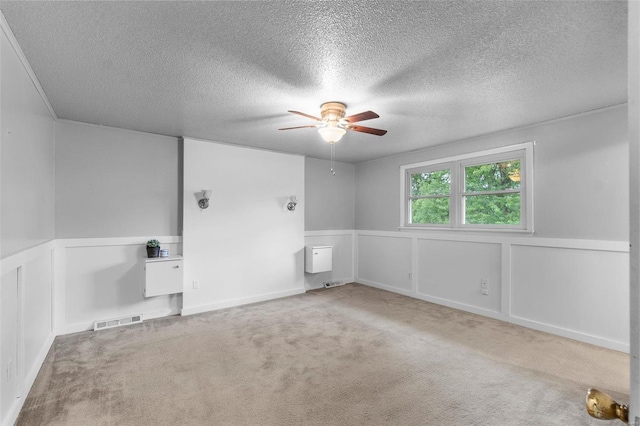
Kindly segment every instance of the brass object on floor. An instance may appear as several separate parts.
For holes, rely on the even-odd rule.
[[[619,419],[628,425],[628,406],[619,404],[615,401],[607,394],[596,389],[589,389],[586,398],[586,408],[589,415],[597,419],[608,420]]]

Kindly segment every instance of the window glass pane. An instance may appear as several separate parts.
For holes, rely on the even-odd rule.
[[[422,173],[411,174],[411,196],[436,195],[448,195],[450,192],[450,184],[451,182],[450,169],[434,171]]]
[[[516,189],[520,189],[520,160],[511,160],[497,163],[469,166],[465,167],[465,192],[494,191]],[[479,222],[483,224],[489,222]]]
[[[411,203],[411,223],[436,224],[449,224],[449,197],[440,197],[438,198],[432,198],[412,200]]]
[[[465,223],[470,224],[495,224],[516,225],[520,224],[520,193],[508,193],[510,194],[465,196]]]

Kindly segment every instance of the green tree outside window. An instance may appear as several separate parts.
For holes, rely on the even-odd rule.
[[[411,213],[412,223],[433,224],[446,224],[450,222],[450,197],[451,175],[449,169],[426,172],[411,175]]]
[[[465,223],[474,224],[517,225],[521,223],[520,176],[520,160],[514,160],[502,162],[465,167]]]

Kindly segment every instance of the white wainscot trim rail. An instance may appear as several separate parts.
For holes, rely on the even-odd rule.
[[[141,236],[139,237],[116,237],[94,238],[62,239],[56,240],[57,246],[66,248],[79,247],[96,247],[117,246],[140,245],[145,245],[148,240],[152,238],[159,240],[161,244],[182,244],[182,236],[173,236],[147,237]]]

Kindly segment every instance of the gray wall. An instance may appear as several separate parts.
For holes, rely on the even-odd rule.
[[[355,166],[347,163],[336,162],[334,168],[336,175],[332,175],[330,171],[331,165],[329,161],[310,158],[306,157],[305,162],[305,192],[306,196],[305,205],[305,231],[354,229],[355,207],[354,193],[355,183]]]
[[[400,224],[400,165],[408,164],[534,140],[534,206],[535,235],[541,237],[628,241],[628,166],[627,109],[625,105],[569,118],[458,142],[378,160],[356,164],[355,175],[356,189],[355,228],[361,230],[397,231]]]
[[[74,238],[179,235],[181,218],[180,190],[182,183],[180,175],[180,142],[175,138],[60,120],[56,123],[56,177],[55,238]]]
[[[0,198],[1,210],[0,234],[1,258],[5,257],[54,238],[54,121],[45,104],[4,33],[0,30],[1,38],[0,100],[1,130]]]

